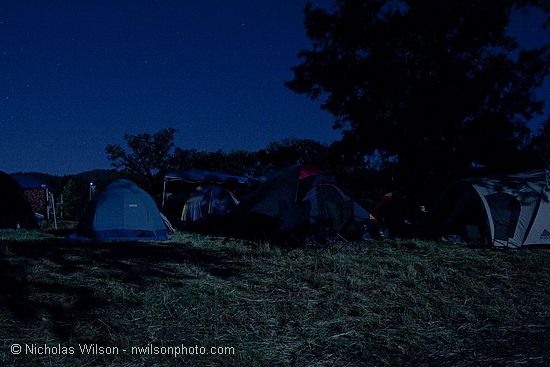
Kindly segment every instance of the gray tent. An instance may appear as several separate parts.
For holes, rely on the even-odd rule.
[[[550,172],[546,170],[538,170],[496,178],[482,178],[462,180],[454,184],[446,191],[440,204],[436,211],[436,215],[440,220],[441,233],[447,235],[456,235],[471,241],[487,242],[498,247],[519,247],[529,245],[537,245],[550,244]]]
[[[255,191],[243,198],[242,202],[237,209],[237,215],[249,218],[253,217],[266,219],[270,222],[275,223],[279,232],[292,232],[305,226],[320,233],[334,231],[341,234],[356,234],[363,231],[363,225],[371,220],[371,215],[340,188],[333,177],[322,175],[316,167],[297,165],[283,170],[261,185]]]
[[[94,198],[87,207],[78,227],[78,233],[85,236],[99,240],[167,240],[166,228],[154,200],[143,190],[130,181],[124,180],[117,180]]]
[[[312,224],[317,224],[332,214],[332,223],[336,230],[340,230],[345,225],[348,220],[352,220],[356,222],[367,222],[372,219],[369,212],[363,208],[333,182],[320,182],[313,186],[305,195],[302,201],[308,204],[309,208],[309,222]],[[347,213],[342,214],[338,209],[339,205],[347,209]]]

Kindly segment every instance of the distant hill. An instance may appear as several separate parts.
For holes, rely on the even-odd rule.
[[[97,169],[95,170],[87,171],[72,175],[58,176],[37,172],[18,172],[10,174],[18,181],[34,185],[41,183],[48,185],[48,186],[52,192],[59,193],[67,182],[72,179],[79,183],[86,183],[93,182],[96,187],[101,188],[107,185],[117,179],[123,177],[120,173],[112,169]]]
[[[37,172],[18,172],[10,174],[22,187],[37,186],[44,184],[48,186],[50,190],[55,191],[60,190],[63,185],[63,177]]]
[[[115,170],[111,169],[98,169],[94,170],[82,172],[74,175],[65,176],[71,178],[78,180],[82,180],[96,183],[108,181],[113,181],[122,177],[121,173]]]

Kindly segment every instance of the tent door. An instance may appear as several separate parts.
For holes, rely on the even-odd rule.
[[[500,243],[506,242],[506,245],[510,245],[509,239],[513,239],[519,219],[521,209],[521,205],[516,197],[510,194],[499,192],[500,193],[491,194],[484,196],[487,202],[489,207],[494,225],[494,242],[498,241]]]

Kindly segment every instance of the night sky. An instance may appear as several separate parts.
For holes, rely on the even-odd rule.
[[[178,131],[176,142],[179,147],[208,150],[258,149],[270,142],[288,137],[310,138],[328,143],[338,138],[340,133],[332,130],[332,116],[320,110],[318,104],[285,88],[283,82],[292,78],[290,68],[299,62],[295,53],[309,46],[303,27],[303,8],[306,0],[232,1],[133,1],[2,1],[0,7],[0,171],[37,171],[58,174],[69,174],[91,169],[110,167],[103,150],[108,143],[122,143],[123,133],[153,132],[164,127],[175,127]],[[523,46],[541,45],[545,36],[541,26],[543,14],[517,14],[512,24],[511,33],[516,34]],[[538,94],[550,100],[550,84],[548,80]],[[331,1],[313,1],[326,7]]]

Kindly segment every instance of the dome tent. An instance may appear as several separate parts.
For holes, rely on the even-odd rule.
[[[307,233],[318,233],[321,237],[332,232],[352,238],[362,234],[365,225],[372,220],[371,214],[356,202],[339,187],[334,177],[325,176],[315,167],[303,165],[295,165],[282,170],[257,188],[256,190],[245,197],[234,214],[254,224],[246,224],[250,228],[269,227],[279,233],[290,233],[303,230]]]
[[[15,180],[9,175],[1,171],[0,172],[0,228],[16,228],[18,224],[22,228],[36,228],[37,225],[35,217],[30,205],[25,196],[21,188]]]
[[[167,240],[166,226],[153,199],[143,190],[133,183],[127,180],[117,180],[96,196],[88,205],[78,226],[78,234],[102,241],[112,240],[116,241],[153,240]]]
[[[538,170],[500,177],[485,177],[462,180],[449,187],[444,194],[436,210],[434,222],[436,230],[443,235],[451,235],[469,242],[480,242],[490,244],[496,247],[520,247],[530,245],[545,245],[550,244],[550,172],[546,170]]]

